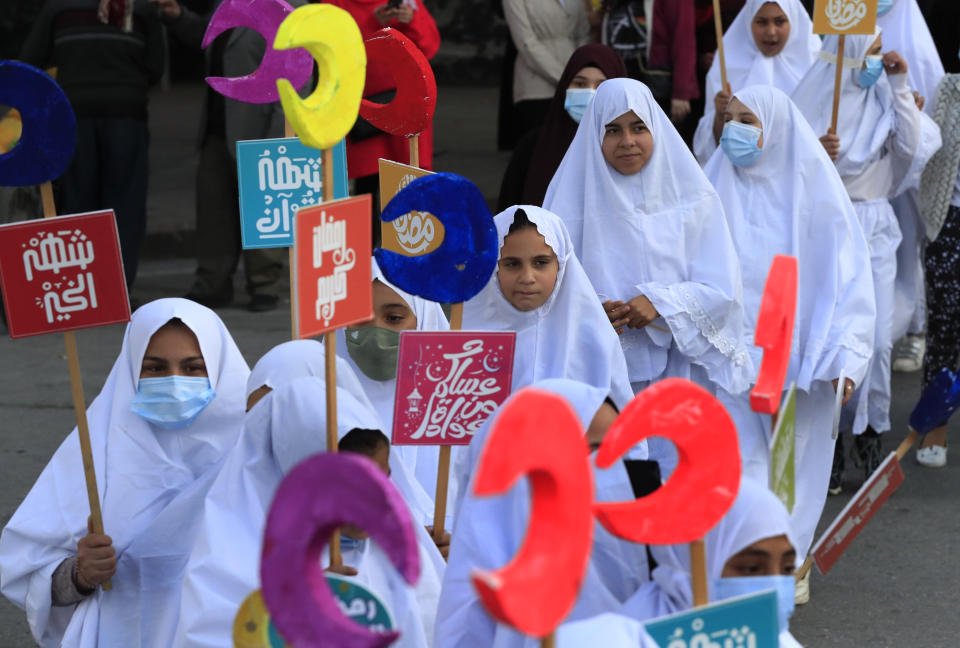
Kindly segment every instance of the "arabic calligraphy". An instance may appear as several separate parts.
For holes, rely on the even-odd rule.
[[[418,254],[424,252],[434,241],[436,234],[434,223],[427,212],[414,211],[406,214],[396,219],[392,222],[400,246],[404,252],[411,254]]]
[[[270,141],[257,160],[257,188],[263,200],[264,216],[256,219],[255,226],[260,237],[266,239],[292,239],[292,218],[301,207],[316,204],[322,195],[321,157],[308,150],[306,155],[288,155],[288,147],[283,144],[277,145]]]
[[[42,294],[35,297],[35,304],[44,311],[47,323],[70,321],[72,313],[98,308],[97,295],[92,272],[84,272],[95,259],[93,242],[79,229],[50,232],[40,232],[23,245],[22,260],[27,282],[33,282],[41,273],[45,275],[40,283]],[[78,267],[80,271],[75,274],[63,271]]]
[[[866,0],[829,0],[825,8],[825,14],[830,25],[835,29],[842,31],[848,30],[859,24],[864,19],[868,10]]]
[[[315,303],[315,315],[318,320],[323,320],[325,327],[334,316],[337,302],[347,299],[347,273],[354,267],[356,260],[355,250],[347,246],[346,220],[336,220],[323,211],[320,224],[314,227],[312,235],[313,265],[314,269],[323,268],[323,254],[333,252],[331,260],[333,267],[332,274],[317,277],[317,297]]]
[[[711,631],[704,630],[704,619],[696,618],[691,624],[691,634],[688,640],[684,638],[684,629],[680,627],[676,628],[670,637],[666,648],[758,648],[757,635],[749,626]]]

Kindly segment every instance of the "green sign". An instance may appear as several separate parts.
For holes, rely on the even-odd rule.
[[[343,614],[352,621],[373,631],[386,632],[394,629],[395,625],[390,612],[380,598],[353,578],[330,574],[328,572],[326,579]]]
[[[770,479],[770,488],[784,504],[789,512],[793,512],[795,501],[795,460],[796,416],[796,401],[795,384],[792,384],[779,410],[771,444]]]

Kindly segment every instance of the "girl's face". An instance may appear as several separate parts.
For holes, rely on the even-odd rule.
[[[580,69],[574,77],[567,89],[591,89],[596,90],[601,83],[608,79],[605,75],[599,68],[592,66],[587,66]]]
[[[796,552],[785,534],[761,540],[750,545],[727,560],[721,573],[721,577],[775,576],[793,574],[795,568]]]
[[[399,331],[416,329],[417,319],[411,308],[397,292],[379,280],[374,280],[372,286],[374,319],[356,326],[348,326],[348,330],[373,326]]]
[[[632,175],[637,173],[648,163],[653,151],[653,137],[645,124],[633,111],[629,111],[606,125],[601,147],[604,158],[616,171],[624,175]]]
[[[497,275],[502,293],[510,304],[520,311],[531,311],[541,306],[548,300],[554,289],[559,271],[559,264],[556,254],[546,242],[544,237],[533,227],[527,227],[515,231],[507,235],[501,248]]]
[[[784,48],[789,38],[791,28],[789,20],[779,4],[775,2],[766,2],[756,13],[751,24],[751,31],[756,45],[764,56],[771,57],[778,55]]]
[[[746,107],[738,98],[734,96],[730,100],[727,107],[724,111],[723,116],[724,123],[731,121],[735,121],[758,128],[762,130],[762,124],[756,114]],[[757,144],[758,148],[763,149],[763,134],[761,134]]]
[[[204,359],[202,355],[196,335],[186,326],[178,322],[168,322],[155,332],[151,338],[144,355],[139,378],[156,378],[173,376],[194,377],[208,377]]]

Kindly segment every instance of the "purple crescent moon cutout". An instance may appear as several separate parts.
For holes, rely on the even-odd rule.
[[[379,546],[408,583],[414,584],[420,575],[419,552],[412,518],[402,497],[386,475],[368,458],[349,454],[320,453],[306,459],[292,469],[277,488],[267,519],[260,568],[262,594],[274,625],[287,641],[298,648],[320,648],[326,646],[349,646],[357,648],[378,648],[390,645],[400,636],[398,632],[375,633],[347,619],[341,612],[328,586],[320,560],[328,540],[336,528],[345,524],[353,524],[366,531]]]
[[[254,30],[263,36],[267,43],[266,51],[257,70],[247,76],[235,78],[207,77],[206,81],[212,88],[223,96],[247,103],[262,104],[280,101],[276,85],[277,79],[286,78],[298,90],[304,86],[311,76],[313,68],[313,57],[304,49],[277,50],[272,47],[279,26],[293,10],[292,6],[282,0],[224,0],[211,17],[201,46],[206,49],[214,39],[226,30],[236,27],[246,27]]]
[[[0,186],[25,186],[41,184],[59,177],[69,165],[73,156],[76,139],[76,120],[69,101],[61,88],[52,77],[35,67],[17,61],[1,61],[0,66],[0,104],[14,107],[21,114],[22,132],[19,142],[12,150],[0,156]]]

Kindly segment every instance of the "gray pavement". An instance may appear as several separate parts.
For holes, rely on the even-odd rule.
[[[942,471],[917,467],[911,452],[904,464],[907,479],[827,577],[813,574],[811,603],[797,610],[792,623],[794,634],[807,647],[955,647],[960,633],[955,589],[960,582],[960,560],[951,546],[960,531],[960,456]],[[60,442],[74,425],[62,336],[55,335],[15,341],[0,336],[0,453],[0,526],[6,523]],[[168,92],[155,95],[152,110],[150,232],[159,238],[175,236],[186,250],[192,244],[194,145],[201,87],[177,85]],[[495,151],[496,89],[445,87],[440,90],[436,121],[436,169],[461,173],[477,182],[490,202],[495,198],[507,156]],[[252,315],[239,305],[219,311],[250,364],[272,346],[288,339],[288,302],[276,311]],[[120,348],[123,326],[114,326],[77,333],[87,402],[97,394]],[[182,294],[189,287],[194,266],[189,258],[149,258],[143,262],[134,295],[143,300]],[[919,391],[919,374],[894,374],[893,431],[885,441],[885,450],[892,450],[905,433],[907,417]],[[20,648],[34,645],[22,613],[3,598],[0,602],[0,648]],[[823,527],[840,511],[861,477],[851,471],[848,492],[828,501]],[[239,272],[236,289],[243,294]]]

